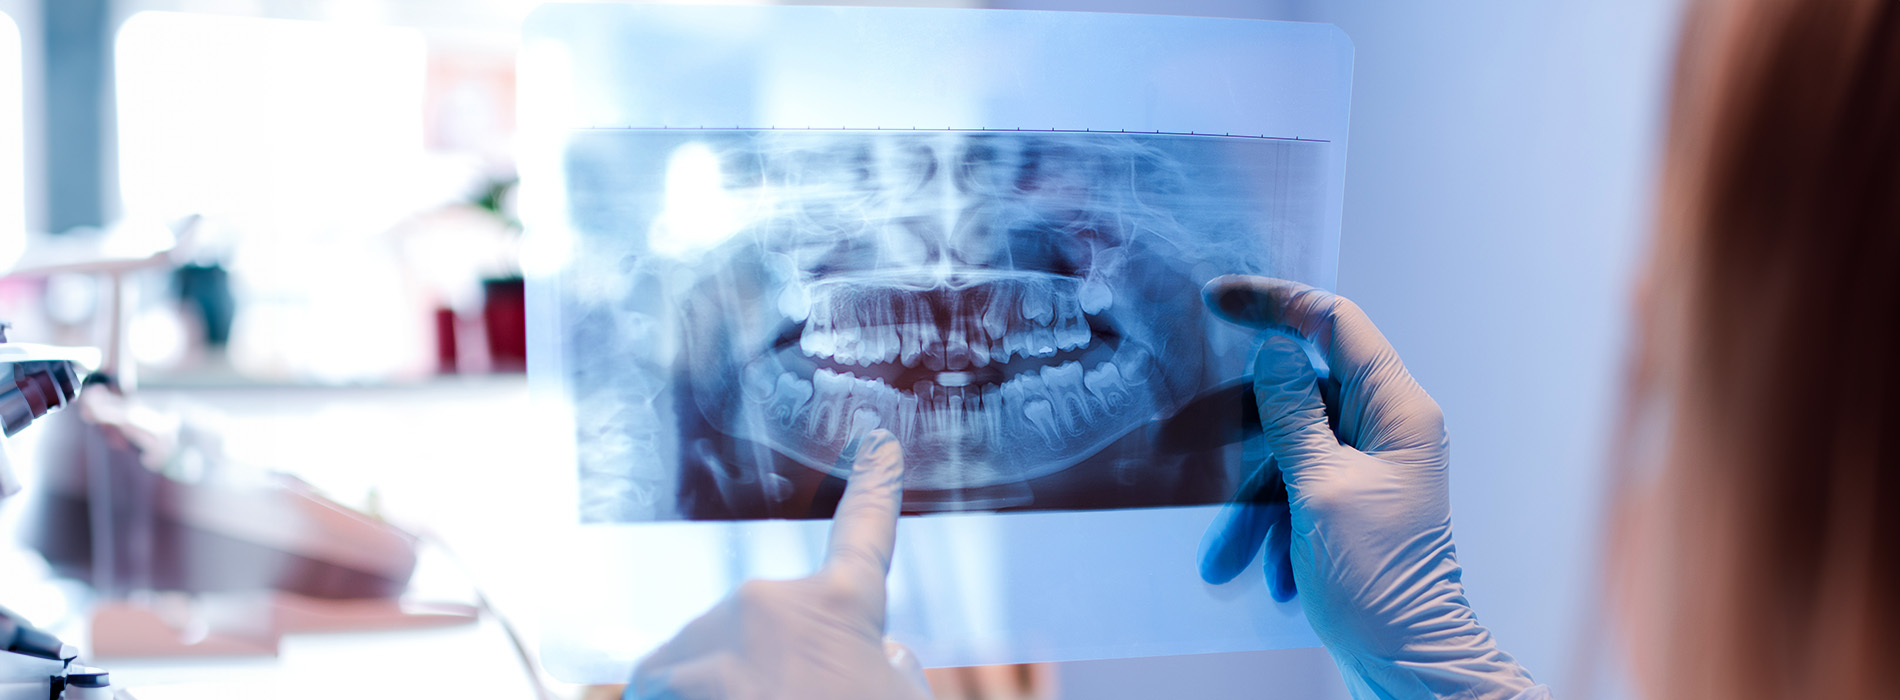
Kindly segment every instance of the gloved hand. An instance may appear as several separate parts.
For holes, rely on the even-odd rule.
[[[904,468],[902,448],[890,432],[876,429],[862,439],[846,489],[835,513],[826,560],[818,572],[807,578],[785,581],[749,581],[641,662],[625,694],[626,698],[678,700],[924,700],[930,697],[920,666],[903,646],[883,639],[886,610],[885,580],[892,556]]]
[[[1415,382],[1381,333],[1353,303],[1330,293],[1293,282],[1246,276],[1225,276],[1204,287],[1204,301],[1221,319],[1271,332],[1255,359],[1253,381],[1267,446],[1274,456],[1253,475],[1210,527],[1199,551],[1202,578],[1222,584],[1238,575],[1264,546],[1269,590],[1277,601],[1299,598],[1307,618],[1339,666],[1355,699],[1445,698],[1496,699],[1546,697],[1510,655],[1498,650],[1489,631],[1479,624],[1464,595],[1451,532],[1448,441],[1440,408]],[[1295,337],[1312,345],[1330,368],[1330,377],[1322,382]]]

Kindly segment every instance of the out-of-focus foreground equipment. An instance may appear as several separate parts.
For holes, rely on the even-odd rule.
[[[295,477],[233,464],[223,456],[219,433],[139,402],[134,394],[123,316],[114,304],[108,327],[104,371],[86,383],[99,385],[72,411],[47,425],[40,452],[42,483],[30,500],[25,539],[59,574],[89,583],[100,597],[92,609],[89,650],[96,657],[245,656],[276,654],[282,635],[296,632],[391,629],[466,623],[477,618],[473,605],[419,604],[399,600],[416,566],[418,538],[396,527],[330,500]],[[133,258],[79,255],[73,259],[35,259],[29,255],[10,277],[71,273],[106,275],[117,294],[127,272],[145,267],[168,267],[189,243],[199,220],[192,216],[172,227],[173,245]],[[12,433],[14,410],[3,414]]]
[[[7,343],[4,336],[5,324],[0,325],[0,373],[8,379],[0,384],[0,421],[5,431],[0,440],[0,499],[19,490],[5,442],[36,421],[76,401],[85,377],[100,365],[99,353],[95,349]],[[80,664],[76,648],[37,628],[5,609],[0,607],[0,700],[91,700],[115,698],[106,671]]]

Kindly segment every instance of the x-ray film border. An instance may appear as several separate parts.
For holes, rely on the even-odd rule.
[[[1045,133],[1068,134],[1110,134],[1123,135],[1227,138],[1317,143],[1333,143],[1330,139],[1226,133],[1125,130],[1111,130],[1076,128],[1057,128],[927,127],[861,127],[839,126],[834,127],[740,126],[593,126],[575,129],[597,131],[811,131],[973,133]]]

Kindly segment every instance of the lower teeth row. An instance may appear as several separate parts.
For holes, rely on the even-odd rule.
[[[770,378],[758,376],[760,368],[748,368],[745,393],[749,401],[763,407],[764,418],[781,429],[797,431],[824,444],[842,444],[878,427],[890,430],[906,445],[965,445],[1039,443],[1053,450],[1064,448],[1088,431],[1088,427],[1110,416],[1124,414],[1137,400],[1136,388],[1144,385],[1153,360],[1137,348],[1086,370],[1076,361],[1019,374],[1000,385],[940,386],[937,382],[921,381],[907,393],[880,382],[818,368],[809,381],[786,371]]]

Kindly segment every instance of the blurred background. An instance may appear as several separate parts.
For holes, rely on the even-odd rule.
[[[0,508],[0,605],[119,657],[98,659],[142,697],[535,696],[508,636],[531,636],[536,599],[518,571],[535,542],[502,513],[533,512],[516,486],[538,468],[532,446],[510,438],[528,394],[513,199],[516,32],[537,0],[0,0],[0,265],[44,271],[0,281],[0,310],[12,340],[102,346],[113,382],[81,422],[23,433],[22,452],[47,467],[25,499]],[[1563,690],[1612,676],[1592,625],[1605,438],[1617,393],[1633,267],[1642,254],[1678,7],[1672,0],[1364,2],[1306,0],[973,0],[969,2],[828,3],[1138,12],[1334,22],[1358,47],[1339,288],[1366,308],[1445,410],[1455,444],[1454,512],[1466,583],[1480,617],[1540,679]],[[938,672],[943,698],[1346,697],[1330,659],[1319,649]],[[190,509],[134,506],[221,498],[304,515],[289,532],[256,533],[241,514],[206,523]],[[185,542],[216,542],[216,571],[296,570],[330,583],[312,588],[237,574],[207,579],[165,559]],[[411,602],[377,609],[310,606],[368,595]],[[522,629],[509,630],[483,608],[506,611]]]

